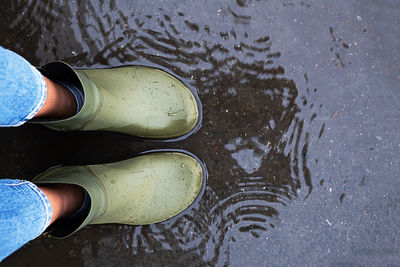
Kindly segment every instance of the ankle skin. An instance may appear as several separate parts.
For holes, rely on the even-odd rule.
[[[75,98],[72,93],[68,89],[61,85],[48,79],[47,77],[43,76],[46,82],[47,88],[47,95],[46,100],[43,106],[36,115],[35,118],[42,118],[63,119],[68,118],[75,115],[77,108],[77,104]]]
[[[38,186],[40,190],[44,193],[49,200],[52,208],[52,216],[50,224],[59,219],[68,217],[74,213],[83,205],[84,197],[84,190],[80,187],[75,185],[67,184],[46,184]]]

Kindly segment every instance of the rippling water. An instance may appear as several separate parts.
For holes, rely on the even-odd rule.
[[[91,1],[12,1],[9,36],[21,40],[7,45],[39,65],[56,59],[63,60],[77,67],[104,67],[131,64],[141,64],[159,67],[178,76],[186,83],[197,90],[204,106],[203,127],[196,135],[182,142],[170,146],[179,147],[192,151],[206,163],[209,173],[207,188],[200,202],[191,210],[169,221],[153,225],[136,227],[116,225],[90,226],[75,236],[63,242],[45,238],[35,241],[38,247],[53,248],[53,242],[69,252],[69,257],[89,265],[125,264],[134,258],[144,264],[168,264],[189,263],[225,265],[229,263],[230,244],[238,242],[244,233],[251,239],[265,238],[280,222],[280,211],[295,202],[302,201],[313,193],[313,176],[309,168],[307,153],[310,138],[319,139],[323,133],[324,127],[318,117],[321,106],[315,99],[317,89],[312,87],[306,73],[298,80],[289,77],[285,71],[286,59],[261,19],[259,9],[269,6],[258,1],[200,1],[187,5],[180,1],[170,1],[167,8],[161,2],[140,1]],[[135,141],[128,141],[131,145],[135,148]],[[112,153],[114,148],[110,147],[106,149]],[[141,144],[141,149],[145,150],[146,146]]]

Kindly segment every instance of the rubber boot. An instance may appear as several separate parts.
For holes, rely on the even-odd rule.
[[[60,120],[33,120],[32,122],[40,123],[53,129],[65,131],[76,130],[95,130],[110,131],[133,135],[144,138],[157,139],[171,139],[192,134],[200,127],[201,117],[201,106],[198,97],[186,86],[179,80],[171,75],[159,69],[145,66],[127,66],[104,69],[75,69],[63,62],[52,62],[38,69],[48,78],[57,81],[69,83],[83,90],[84,96],[84,103],[82,108],[75,116]]]
[[[131,159],[109,164],[66,167],[59,167],[45,171],[34,178],[32,182],[38,185],[55,183],[74,184],[79,186],[86,190],[90,198],[90,207],[87,214],[76,221],[66,223],[61,220],[55,222],[56,226],[48,234],[60,238],[69,236],[88,224],[99,224],[114,223],[134,225],[145,225],[164,221],[180,213],[189,207],[201,194],[204,188],[206,177],[206,170],[203,164],[196,158],[188,154],[175,151],[164,151],[162,152],[153,152],[140,155]]]

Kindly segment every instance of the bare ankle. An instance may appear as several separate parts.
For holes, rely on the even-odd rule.
[[[38,186],[40,190],[44,193],[49,200],[53,211],[51,222],[52,223],[58,219],[64,218],[69,216],[76,212],[83,204],[85,193],[84,189],[76,185],[68,184],[46,184]]]
[[[47,78],[48,77],[43,76],[46,82],[47,88],[47,95],[46,100],[44,104],[35,117],[37,118],[41,117],[42,118],[53,118],[64,119],[72,116],[76,114],[77,106],[76,100],[74,96],[71,91],[60,84],[54,82]]]

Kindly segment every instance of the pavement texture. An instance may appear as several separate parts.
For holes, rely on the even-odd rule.
[[[2,266],[160,266],[195,265],[206,266],[400,266],[400,260],[400,86],[400,2],[396,0],[336,1],[258,1],[254,0],[218,1],[194,0],[122,1],[16,1],[6,0],[0,2],[0,45],[18,53],[37,66],[56,60],[62,60],[76,67],[92,68],[139,64],[161,68],[176,76],[198,92],[204,108],[203,126],[195,135],[175,143],[146,142],[129,136],[100,132],[58,132],[36,125],[0,129],[0,177],[28,179],[54,165],[78,165],[111,162],[133,157],[140,152],[157,148],[179,148],[191,151],[205,162],[209,173],[206,189],[200,201],[183,215],[162,223],[146,226],[103,225],[86,227],[70,238],[63,240],[52,239],[44,235],[29,243],[4,261]]]

